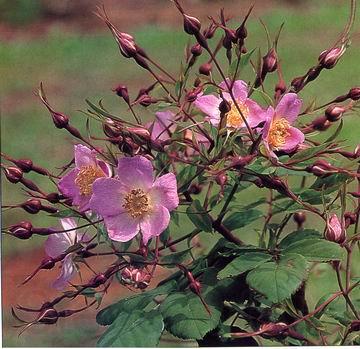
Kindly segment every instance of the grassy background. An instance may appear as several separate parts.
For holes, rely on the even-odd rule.
[[[151,81],[146,72],[139,70],[135,65],[119,56],[117,46],[108,32],[98,32],[87,35],[75,32],[63,32],[60,28],[54,27],[48,35],[31,41],[19,39],[0,43],[0,75],[5,83],[0,86],[2,99],[1,122],[1,144],[3,152],[17,158],[30,158],[39,165],[51,168],[60,167],[71,158],[73,141],[66,132],[55,129],[47,112],[33,93],[41,80],[44,84],[51,104],[58,110],[70,115],[72,123],[80,129],[84,130],[85,117],[77,110],[86,109],[85,98],[96,101],[102,98],[109,109],[117,113],[125,112],[118,99],[110,90],[119,83],[126,83],[134,95],[140,87],[148,85]],[[314,1],[304,9],[295,12],[293,8],[281,7],[275,8],[262,16],[271,33],[275,33],[284,20],[285,26],[281,37],[279,52],[286,82],[303,73],[315,63],[319,53],[328,47],[336,40],[344,25],[348,14],[348,2]],[[55,327],[33,330],[18,338],[5,326],[4,346],[67,346],[92,345],[96,342],[92,336],[95,324],[93,319],[84,322],[78,317],[71,321],[63,321]],[[358,84],[360,73],[359,26],[355,25],[353,44],[335,69],[325,72],[301,94],[307,104],[315,95],[320,104],[348,91],[349,88]],[[158,61],[171,71],[176,71],[185,44],[189,39],[183,32],[163,27],[146,26],[133,31],[137,41]],[[320,297],[336,287],[333,275],[326,265],[318,266],[309,283],[308,303],[313,306]],[[24,242],[11,239],[5,236],[2,241],[3,255],[15,258],[17,253],[30,249],[43,243],[43,239],[37,238]],[[34,225],[43,226],[57,223],[49,218],[29,215],[19,210],[4,211],[3,218],[4,226],[26,219],[31,219]],[[266,41],[264,32],[258,21],[252,19],[249,24],[248,50],[260,46],[265,51]],[[353,115],[348,117],[340,137],[353,149],[358,140],[358,129],[354,127],[359,118]],[[24,201],[22,191],[2,180],[3,204]],[[245,240],[250,242],[256,240],[256,223],[240,233]],[[246,190],[240,194],[244,203],[250,203],[256,192]],[[50,190],[47,181],[29,174],[28,178],[36,180],[39,184]],[[185,222],[182,226],[181,234],[188,230],[191,225]],[[7,311],[4,320],[5,325],[12,321]],[[31,285],[21,288],[18,292],[31,291]],[[249,71],[244,73],[244,80],[251,76]],[[309,222],[312,227],[317,222]],[[144,114],[151,116],[144,109]],[[270,77],[269,83],[275,81]],[[5,279],[2,287],[6,287]],[[167,347],[171,343],[164,342]]]

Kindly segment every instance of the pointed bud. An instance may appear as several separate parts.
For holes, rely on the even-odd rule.
[[[294,89],[295,91],[299,91],[303,86],[305,79],[305,77],[303,76],[299,77],[297,77],[292,80],[291,85]]]
[[[318,59],[319,63],[322,67],[326,69],[330,69],[334,67],[337,63],[340,58],[344,53],[346,49],[344,44],[340,47],[337,47],[326,50],[321,53]]]
[[[224,173],[222,172],[217,175],[215,179],[217,184],[223,188],[227,183],[228,179],[226,173]]]
[[[18,238],[21,239],[29,239],[32,235],[32,226],[31,222],[27,221],[23,221],[19,223],[11,226],[9,229],[9,230],[13,236]]]
[[[241,169],[252,162],[252,161],[256,155],[257,154],[251,154],[253,155],[241,156],[233,157],[231,160],[231,166],[235,168],[236,169]]]
[[[141,105],[145,107],[146,107],[150,106],[153,102],[153,101],[150,95],[146,94],[143,94],[138,100],[137,98],[137,102]]]
[[[46,195],[46,200],[47,200],[52,203],[54,204],[59,202],[61,198],[61,197],[58,193],[54,192],[52,193],[50,193]]]
[[[297,223],[299,228],[301,228],[303,224],[306,220],[306,216],[304,212],[300,211],[299,212],[295,212],[294,216],[293,217],[294,221]]]
[[[150,68],[148,64],[144,58],[139,55],[135,55],[134,58],[135,60],[138,64],[140,66],[149,71],[150,71]]]
[[[348,94],[348,98],[352,99],[352,100],[356,101],[360,99],[360,87],[355,87],[351,89],[350,90]]]
[[[39,268],[40,269],[51,269],[55,266],[55,262],[53,258],[49,257],[47,257],[43,259]]]
[[[341,223],[336,214],[331,214],[329,218],[327,220],[327,228],[325,234],[325,238],[329,241],[335,242],[340,244],[344,242],[346,239],[346,232],[343,223]]]
[[[191,51],[192,55],[196,57],[200,56],[202,52],[202,48],[198,42],[197,44],[196,44],[191,47]]]
[[[271,48],[267,54],[263,57],[263,71],[267,73],[273,72],[277,69],[278,61],[277,55],[275,49],[273,48]]]
[[[31,214],[36,214],[42,209],[42,205],[40,200],[36,199],[30,199],[25,202],[26,203],[21,204],[21,207],[27,212]]]
[[[57,112],[51,112],[51,115],[55,126],[60,129],[65,128],[67,127],[69,122],[69,118],[65,115],[61,113]]]
[[[39,317],[39,322],[45,324],[51,325],[56,323],[59,317],[58,313],[55,309],[51,308],[50,309],[46,309]]]
[[[95,287],[95,288],[105,283],[107,280],[106,276],[104,274],[100,274],[96,276],[95,276],[90,283],[91,285],[91,287]]]
[[[187,34],[192,35],[198,34],[201,28],[201,24],[199,20],[197,18],[184,14],[183,15],[183,20],[184,30]]]
[[[311,126],[312,126],[314,130],[323,131],[329,128],[331,124],[327,119],[326,116],[321,116],[312,121]]]
[[[346,228],[351,225],[355,224],[357,220],[357,216],[356,213],[351,212],[347,212],[344,214],[345,224]]]
[[[226,114],[227,113],[231,110],[231,106],[230,102],[226,101],[228,100],[223,99],[220,103],[219,105],[219,109],[222,114]]]
[[[280,322],[278,323],[270,323],[262,324],[259,329],[259,330],[263,332],[264,335],[267,335],[272,337],[280,334],[285,330],[286,330],[288,325],[285,323]]]
[[[340,120],[343,114],[346,110],[346,109],[340,106],[334,105],[330,106],[325,110],[325,115],[328,121],[333,122]]]
[[[202,186],[198,185],[200,184],[192,183],[189,188],[188,191],[190,194],[194,194],[195,195],[200,194],[202,190]]]
[[[126,33],[118,32],[114,32],[113,30],[113,33],[118,44],[121,53],[124,57],[129,58],[133,57],[137,54],[137,50],[135,42],[133,37],[130,35]]]
[[[202,64],[199,68],[199,73],[206,76],[209,76],[212,69],[212,67],[211,63],[206,63]]]
[[[27,173],[31,171],[33,167],[33,163],[32,160],[28,159],[20,159],[18,160],[14,160],[13,163],[20,168],[23,172]]]
[[[211,39],[214,35],[217,28],[214,24],[215,23],[210,23],[209,27],[204,30],[203,34],[206,39]]]
[[[129,96],[127,87],[124,85],[118,85],[117,87],[112,90],[113,91],[120,97],[122,97],[127,104],[129,104]]]
[[[15,184],[19,182],[23,178],[23,174],[22,170],[17,167],[13,166],[8,166],[10,167],[5,168],[5,175],[6,177],[10,182]]]

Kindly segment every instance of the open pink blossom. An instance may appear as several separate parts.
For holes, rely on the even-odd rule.
[[[234,97],[241,112],[241,115],[230,95],[225,82],[223,82],[219,85],[223,92],[222,94],[225,100],[229,102],[231,107],[230,111],[226,114],[226,127],[233,129],[238,129],[246,126],[243,117],[244,117],[250,127],[255,127],[265,120],[265,110],[259,106],[256,102],[248,98],[248,85],[243,80],[236,80],[233,85],[232,90]],[[220,121],[220,113],[219,106],[222,101],[220,95],[199,95],[194,103],[194,105],[207,115],[207,120],[216,127]],[[230,79],[227,79],[228,85],[232,85]]]
[[[79,210],[83,212],[89,209],[89,203],[92,193],[92,183],[98,178],[111,176],[111,171],[109,166],[103,161],[96,159],[96,152],[80,144],[74,145],[75,168],[73,169],[63,177],[61,179],[58,184],[59,189],[63,195],[71,198],[73,205],[79,206]]]
[[[176,116],[173,112],[169,111],[163,111],[155,113],[155,120],[150,124],[148,126],[151,130],[151,139],[154,140],[160,140],[164,141],[170,138],[176,127],[176,125],[174,122]]]
[[[326,239],[330,241],[340,243],[340,244],[344,242],[346,238],[346,231],[343,223],[341,223],[339,219],[335,213],[331,214],[327,220],[327,228],[325,234]]]
[[[85,242],[89,240],[89,237],[84,234],[77,233],[76,228],[77,226],[75,221],[71,218],[65,218],[60,220],[64,230],[70,230],[63,233],[50,234],[45,243],[45,251],[48,256],[52,258],[56,258],[67,251],[69,248],[78,242]],[[59,276],[53,284],[53,287],[59,290],[61,290],[65,288],[70,280],[74,277],[77,271],[76,266],[73,260],[75,255],[72,253],[68,253],[62,261],[61,272]]]
[[[275,109],[273,107],[269,107],[266,113],[267,114],[262,135],[265,146],[271,155],[276,158],[274,151],[278,151],[280,150],[288,153],[292,152],[298,148],[298,146],[304,142],[305,138],[304,134],[298,129],[292,126],[291,126],[297,118],[301,108],[302,102],[295,93],[286,93],[281,99]]]
[[[150,161],[142,156],[120,158],[118,161],[117,173],[115,178],[100,178],[95,181],[93,185],[93,195],[90,201],[90,208],[103,217],[110,239],[125,242],[130,240],[141,231],[143,241],[146,244],[151,237],[159,236],[168,226],[170,219],[170,211],[174,210],[179,204],[179,200],[177,192],[177,183],[174,174],[170,173],[164,175],[154,180],[153,173],[153,167]]]

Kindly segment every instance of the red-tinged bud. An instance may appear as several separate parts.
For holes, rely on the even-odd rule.
[[[360,320],[353,320],[350,325],[349,332],[356,332],[360,331]]]
[[[31,222],[27,221],[23,221],[19,223],[11,226],[9,229],[10,233],[15,237],[21,239],[25,239],[23,240],[29,239],[32,235],[32,226]]]
[[[41,210],[42,208],[42,210],[51,214],[57,213],[59,210],[56,208],[51,206],[43,205],[42,206]]]
[[[134,56],[135,61],[142,67],[147,70],[150,71],[150,68],[148,64],[144,58],[139,55],[135,55],[137,56]]]
[[[196,280],[194,280],[194,281],[190,283],[189,287],[191,291],[197,295],[199,295],[201,292],[201,284]]]
[[[124,85],[118,85],[117,87],[112,90],[113,91],[120,97],[122,97],[127,104],[129,104],[130,100],[129,101],[129,96],[127,87]]]
[[[31,190],[38,192],[40,192],[40,190],[38,186],[33,182],[27,179],[23,178],[21,179],[21,183]]]
[[[207,39],[211,39],[214,35],[217,28],[214,24],[215,23],[210,23],[209,27],[204,30],[203,33],[204,37]]]
[[[35,165],[32,166],[32,171],[36,172],[37,173],[43,175],[47,175],[45,176],[49,175],[49,172],[45,169]]]
[[[329,171],[323,168],[324,167],[316,166],[308,166],[306,169],[306,171],[313,174],[318,177],[326,176],[329,175]]]
[[[356,198],[360,198],[360,191],[358,192],[349,192],[349,194]]]
[[[52,203],[54,204],[59,202],[61,198],[61,195],[57,194],[59,193],[54,192],[52,193],[50,193],[46,195],[46,200],[47,200]]]
[[[312,121],[311,126],[312,126],[314,130],[323,131],[327,129],[331,126],[331,123],[328,121],[326,116],[321,116]]]
[[[319,75],[322,69],[322,67],[320,66],[317,66],[310,68],[307,73],[307,81],[309,82],[315,80]]]
[[[59,317],[59,315],[57,311],[55,309],[51,308],[50,309],[46,309],[39,317],[39,322],[45,324],[51,325],[56,323]]]
[[[126,267],[122,270],[121,275],[122,279],[127,280],[131,280],[132,276],[132,270],[130,268]]]
[[[299,228],[301,228],[304,223],[306,220],[306,214],[304,212],[300,211],[299,212],[295,212],[294,216],[293,217],[294,221],[297,223]]]
[[[348,94],[348,98],[352,99],[352,100],[356,101],[360,99],[360,87],[355,87],[351,89],[350,90]]]
[[[325,234],[325,238],[329,241],[335,242],[341,244],[346,240],[346,231],[343,222],[341,223],[336,214],[331,214],[329,218],[327,220],[327,225]]]
[[[228,179],[227,175],[225,175],[227,174],[222,172],[217,175],[215,179],[217,184],[223,188],[227,183]]]
[[[325,115],[328,121],[333,122],[340,120],[343,114],[346,110],[346,109],[341,106],[333,105],[331,106],[329,106],[325,111]]]
[[[129,58],[133,57],[137,54],[137,50],[136,45],[132,36],[126,33],[116,32],[113,31],[114,35],[119,47],[121,53],[124,57]]]
[[[25,202],[26,203],[21,204],[21,207],[27,212],[31,214],[36,214],[42,209],[42,205],[40,200],[36,199],[30,199]]]
[[[256,155],[257,154],[251,154],[253,155],[241,156],[233,157],[231,161],[231,166],[235,168],[236,169],[241,169],[252,162],[252,161]]]
[[[5,168],[5,175],[8,180],[12,183],[16,184],[16,183],[20,182],[23,177],[23,171],[17,167],[13,166],[8,166],[10,167]]]
[[[206,76],[209,76],[212,69],[212,67],[211,63],[206,63],[202,64],[199,68],[199,73]]]
[[[39,269],[47,269],[47,270],[51,269],[55,266],[55,262],[53,258],[49,257],[47,257],[43,259],[40,265]]]
[[[35,234],[45,236],[53,234],[58,233],[58,231],[54,229],[50,228],[32,228],[32,233]]]
[[[229,112],[231,109],[231,105],[227,100],[223,99],[220,103],[219,105],[219,109],[221,113],[225,114]]]
[[[277,93],[281,94],[285,93],[287,88],[286,89],[286,85],[284,81],[285,80],[281,80],[276,84],[275,88],[275,92],[279,92]]]
[[[284,330],[286,330],[288,325],[285,323],[280,322],[278,323],[270,323],[262,324],[259,329],[259,330],[263,332],[264,335],[267,335],[271,337],[281,334]]]
[[[267,54],[263,57],[263,71],[267,73],[273,72],[277,69],[278,61],[277,54],[274,48],[271,48]]]
[[[202,186],[198,184],[194,183],[192,183],[189,188],[188,191],[190,194],[194,194],[195,195],[200,194],[202,190]]]
[[[183,20],[184,30],[187,34],[192,35],[198,34],[201,28],[201,24],[199,20],[197,18],[184,14],[183,15]]]
[[[197,57],[201,55],[202,51],[202,47],[198,43],[194,45],[191,48],[191,52],[193,56]]]
[[[107,280],[106,276],[104,274],[100,274],[96,276],[95,276],[90,283],[91,283],[91,287],[95,287],[95,288],[105,283]]]
[[[26,173],[31,171],[33,167],[33,162],[29,159],[18,159],[20,160],[15,160],[12,162],[22,170],[22,171]]]
[[[351,225],[356,223],[357,219],[357,215],[355,213],[351,212],[347,212],[344,214],[345,224],[346,228]]]
[[[104,134],[110,138],[116,138],[120,136],[121,134],[121,133],[117,128],[113,127],[107,123],[103,123],[103,130]]]
[[[358,158],[360,157],[360,144],[358,145],[357,145],[354,151],[354,153],[357,159]]]
[[[325,160],[321,159],[317,160],[313,163],[313,165],[321,167],[328,170],[333,170],[334,168],[330,163]]]
[[[71,125],[70,124],[65,127],[67,131],[73,135],[75,137],[79,139],[83,139],[81,135],[81,134],[78,129],[77,129]]]
[[[142,137],[147,139],[150,138],[150,133],[147,129],[139,127],[130,127],[126,130],[132,134]]]
[[[60,129],[65,128],[68,126],[69,122],[69,117],[61,113],[57,112],[51,112],[52,118],[55,126]]]
[[[150,98],[152,97],[146,94],[143,94],[137,101],[139,104],[145,107],[146,107],[150,106],[153,102],[152,98]]]
[[[344,53],[346,49],[344,44],[340,47],[337,47],[326,50],[321,53],[318,59],[319,63],[322,67],[326,69],[330,69],[334,67],[337,63],[340,58]]]
[[[297,77],[292,80],[291,85],[294,89],[295,91],[299,91],[302,87],[304,83],[305,79],[305,77],[303,76],[299,77]]]
[[[186,95],[186,100],[191,103],[195,101],[197,98],[197,96],[198,94],[192,91],[189,91]]]
[[[255,179],[254,183],[257,187],[262,188],[264,187],[263,181],[259,178]]]

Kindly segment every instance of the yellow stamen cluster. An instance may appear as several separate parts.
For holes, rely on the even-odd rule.
[[[270,129],[268,138],[268,142],[271,147],[275,149],[276,149],[284,145],[286,141],[286,138],[290,135],[289,130],[290,126],[289,122],[285,119],[284,118],[280,118],[280,119],[273,121],[270,127]]]
[[[142,189],[138,188],[130,191],[124,198],[124,203],[122,206],[125,208],[132,218],[136,218],[141,216],[150,210],[150,198]]]
[[[236,106],[233,102],[230,102],[231,106],[231,107],[230,111],[226,114],[226,123],[227,127],[234,128],[239,128],[244,122],[243,118],[247,118],[248,114],[249,116],[249,111],[248,107],[244,104],[237,102],[239,103],[237,103],[241,112],[241,115]]]
[[[92,186],[93,182],[97,179],[105,176],[104,172],[99,167],[95,166],[84,166],[80,168],[80,171],[76,177],[75,182],[75,183],[78,187],[81,195],[91,195],[92,193]]]

